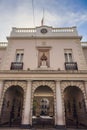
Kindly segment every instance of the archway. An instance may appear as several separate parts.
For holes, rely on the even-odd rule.
[[[45,128],[49,127],[53,127],[54,123],[54,94],[51,88],[45,85],[44,86],[42,85],[38,87],[37,87],[35,91],[34,90],[33,105],[33,109],[32,113],[33,117],[32,123],[34,127],[47,127]]]
[[[0,120],[1,126],[20,126],[22,117],[22,113],[23,101],[24,93],[23,89],[19,86],[14,86],[14,85],[10,87],[9,87],[4,94],[2,107],[1,114],[1,122]]]
[[[83,128],[83,125],[84,127],[87,123],[87,118],[86,120],[87,116],[86,112],[85,103],[84,96],[80,88],[75,86],[69,86],[65,88],[64,93],[64,100],[65,112],[66,126],[68,127],[72,127]]]

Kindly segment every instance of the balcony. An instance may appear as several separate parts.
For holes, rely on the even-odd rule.
[[[68,70],[78,70],[77,63],[78,62],[65,62],[65,69]]]
[[[11,64],[11,68],[9,69],[14,70],[23,70],[23,62],[12,62]]]

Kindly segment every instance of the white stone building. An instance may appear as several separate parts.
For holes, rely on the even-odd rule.
[[[76,27],[64,28],[55,28],[47,26],[41,26],[34,28],[13,28],[9,37],[7,37],[8,43],[0,43],[0,125],[3,126],[11,125],[12,126],[18,126],[26,128],[37,127],[41,125],[45,127],[54,127],[58,128],[75,127],[80,127],[82,126],[87,127],[87,42],[81,43],[82,37],[78,35]]]

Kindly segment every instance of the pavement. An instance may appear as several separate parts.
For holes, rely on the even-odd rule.
[[[13,128],[9,127],[11,128],[0,128],[0,130],[65,130],[65,129],[61,129],[49,128],[37,128],[27,129],[17,128]],[[77,128],[79,129],[70,128],[66,128],[66,129],[67,130],[87,130],[87,128],[85,129],[81,129]]]

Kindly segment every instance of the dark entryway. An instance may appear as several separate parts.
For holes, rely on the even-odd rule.
[[[65,111],[66,127],[77,128],[86,128],[87,126],[87,116],[85,104],[84,96],[81,90],[79,90],[81,89],[75,86],[70,86],[66,88],[64,92],[64,99]]]
[[[33,127],[40,128],[52,128],[54,125],[54,99],[53,92],[50,87],[46,86],[40,86],[35,90],[34,94],[33,103],[33,115],[32,117]]]
[[[17,127],[21,125],[22,115],[23,101],[23,97],[24,93],[22,88],[19,86],[12,86],[10,87],[9,87],[5,93],[3,101],[1,115],[0,126],[7,126],[5,127],[9,126],[14,127],[16,126]]]

